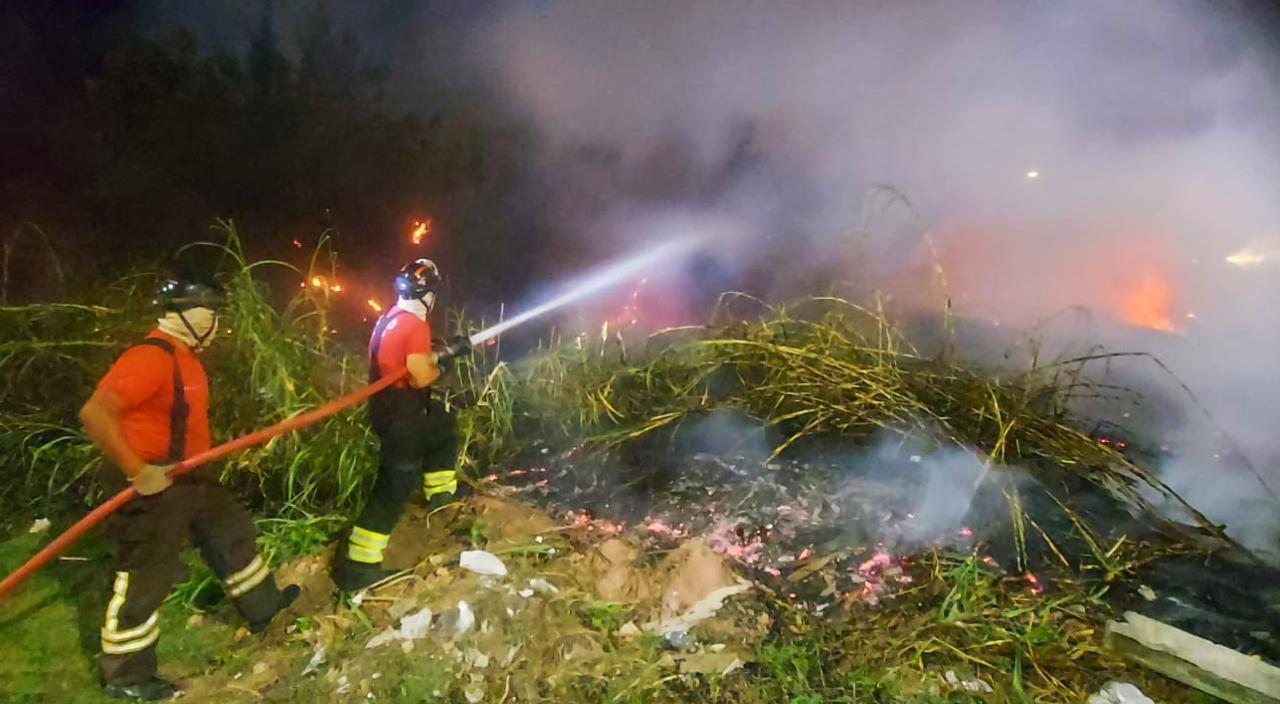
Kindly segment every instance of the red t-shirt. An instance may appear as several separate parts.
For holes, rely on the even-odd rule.
[[[431,350],[431,331],[429,323],[406,311],[399,309],[392,309],[383,318],[390,317],[384,327],[378,352],[377,361],[381,377],[405,368],[409,354],[429,354]],[[377,332],[376,325],[374,335],[370,340],[369,357],[371,361]],[[392,385],[401,388],[410,386],[405,378]]]
[[[173,401],[173,362],[168,352],[154,345],[138,345],[125,350],[98,384],[98,390],[111,393],[122,405],[121,430],[124,439],[132,451],[147,462],[162,462],[168,457],[170,442],[170,413]],[[185,344],[157,329],[147,337],[168,341],[174,348],[186,401],[189,407],[183,459],[210,448],[208,421],[208,383],[202,364]]]

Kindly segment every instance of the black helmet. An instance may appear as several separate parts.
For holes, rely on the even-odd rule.
[[[395,277],[395,287],[401,299],[415,300],[422,299],[429,294],[435,293],[441,281],[438,268],[431,260],[422,258],[405,265]]]
[[[210,279],[193,279],[184,278],[167,280],[160,286],[153,303],[165,310],[182,312],[194,308],[202,307],[217,310],[225,301],[225,293],[217,283]]]

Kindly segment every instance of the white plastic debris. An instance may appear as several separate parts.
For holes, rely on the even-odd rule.
[[[1154,601],[1157,599],[1157,595],[1153,589],[1146,585],[1141,585],[1138,590],[1138,593],[1147,601]]]
[[[454,640],[472,628],[475,624],[475,616],[467,602],[460,600],[455,607],[447,610],[440,615],[438,631],[439,637],[445,640]]]
[[[665,636],[690,630],[693,626],[715,615],[729,597],[749,591],[752,583],[739,579],[736,584],[717,589],[709,593],[696,603],[689,606],[684,613],[674,616],[668,616],[657,622],[646,625],[645,630]]]
[[[1153,700],[1147,697],[1134,684],[1113,681],[1107,683],[1098,693],[1091,696],[1088,700],[1088,704],[1155,704]]]
[[[394,628],[389,627],[377,634],[366,643],[366,649],[374,649],[391,642],[398,640],[398,630]]]
[[[975,678],[966,680],[960,680],[957,676],[954,671],[949,670],[945,673],[944,678],[948,685],[954,688],[970,692],[981,693],[991,693],[995,690],[983,680]]]
[[[460,566],[475,573],[488,576],[506,576],[508,572],[504,563],[496,556],[486,551],[478,550],[462,551],[460,558]]]
[[[485,687],[483,680],[478,681],[473,681],[464,688],[463,692],[466,699],[469,704],[478,704],[484,699]]]
[[[560,594],[560,590],[554,585],[545,579],[541,578],[533,578],[529,580],[528,586],[538,593],[546,595]]]
[[[340,695],[344,695],[350,692],[351,686],[348,676],[344,674],[337,680],[336,693]]]
[[[326,662],[327,651],[325,645],[319,645],[301,674],[304,677],[314,673]]]
[[[399,628],[388,628],[376,635],[366,643],[366,649],[373,649],[394,641],[409,641],[424,638],[431,626],[432,614],[430,608],[424,608],[415,613],[407,615],[401,619]]]
[[[28,534],[41,534],[45,532],[50,528],[51,524],[50,520],[46,518],[38,518],[33,523],[29,529]]]
[[[507,653],[500,665],[501,667],[506,668],[510,666],[514,661],[515,657],[521,648],[522,647],[518,644],[509,648]]]
[[[432,615],[432,611],[428,608],[423,608],[416,613],[404,616],[401,620],[400,625],[400,633],[402,638],[407,639],[419,639],[425,637],[431,625]]]
[[[517,592],[519,596],[526,599],[532,597],[535,593],[534,589],[527,588],[521,590]]]
[[[490,663],[489,656],[475,648],[469,648],[465,654],[465,660],[469,667],[480,669],[484,669],[488,667]]]

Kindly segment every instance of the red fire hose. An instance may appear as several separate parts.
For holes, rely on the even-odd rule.
[[[254,446],[292,430],[310,425],[364,400],[402,378],[407,372],[402,370],[314,409],[197,454],[177,464],[167,475],[173,478],[188,472],[199,466],[239,450]],[[130,486],[103,503],[60,535],[48,545],[0,582],[0,597],[4,596],[88,531],[135,496],[135,490]]]

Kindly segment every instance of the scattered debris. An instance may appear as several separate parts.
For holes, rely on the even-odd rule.
[[[548,581],[539,577],[529,579],[528,586],[541,595],[552,595],[559,594],[561,590]]]
[[[29,534],[42,534],[49,530],[51,523],[49,519],[45,518],[36,518],[28,531]]]
[[[1088,704],[1155,704],[1155,702],[1144,694],[1133,684],[1112,681],[1107,683],[1099,692],[1089,697]]]
[[[1259,660],[1134,612],[1125,612],[1125,622],[1113,621],[1107,624],[1106,642],[1109,647],[1130,659],[1178,681],[1235,704],[1255,704],[1259,702],[1280,702],[1280,669]]]
[[[960,680],[953,670],[947,670],[944,676],[946,683],[953,688],[976,693],[993,693],[994,691],[990,685],[981,679],[975,678],[964,680]]]
[[[720,588],[709,593],[682,613],[676,616],[664,618],[648,630],[666,635],[675,632],[687,632],[695,625],[715,615],[729,597],[746,592],[751,589],[751,584],[744,580],[739,580],[736,584]]]
[[[460,559],[460,566],[475,573],[487,576],[505,576],[509,573],[504,563],[496,556],[486,551],[480,550],[469,550],[461,552]]]
[[[1139,595],[1149,602],[1157,600],[1157,595],[1153,589],[1146,585],[1141,585],[1138,589]]]
[[[475,617],[467,601],[459,600],[456,606],[447,610],[440,615],[439,628],[441,635],[445,640],[455,640],[468,631],[475,625]]]
[[[411,641],[426,637],[432,622],[432,611],[428,608],[424,608],[416,613],[404,616],[401,620],[399,628],[388,628],[376,635],[366,643],[366,649],[373,649],[394,641]]]
[[[726,675],[744,666],[744,662],[737,654],[730,652],[702,652],[688,655],[679,660],[679,673],[697,673]]]
[[[320,667],[325,664],[327,655],[327,648],[323,645],[319,645],[303,670],[301,674],[305,677],[317,672]]]

